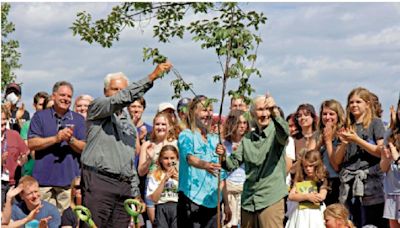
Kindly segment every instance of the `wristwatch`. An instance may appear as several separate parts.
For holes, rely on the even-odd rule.
[[[72,145],[74,143],[75,139],[74,137],[71,137],[68,143],[70,145]]]

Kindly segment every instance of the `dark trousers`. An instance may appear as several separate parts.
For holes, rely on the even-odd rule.
[[[155,220],[154,224],[155,224],[157,228],[177,228],[177,203],[175,202],[166,202],[168,203],[159,204],[155,205]]]
[[[340,192],[339,188],[341,183],[339,178],[337,177],[335,178],[329,178],[328,181],[329,187],[327,195],[325,200],[324,201],[325,205],[327,206],[335,203],[339,203],[339,192]]]
[[[92,219],[98,228],[127,228],[130,222],[130,217],[124,208],[123,202],[129,198],[134,198],[131,195],[131,183],[119,181],[113,178],[108,177],[86,169],[82,169],[81,183],[82,191],[83,205],[89,209],[92,215]],[[86,223],[83,225],[81,221],[81,227],[88,227]]]
[[[354,225],[358,228],[360,228],[366,225],[374,225],[377,227],[381,228],[385,228],[389,227],[387,219],[383,218],[384,204],[384,203],[368,206],[362,205],[360,197],[354,197],[353,199],[349,198],[346,203],[353,221]]]
[[[181,192],[179,192],[178,209],[178,227],[191,228],[217,228],[217,207],[213,208],[208,208],[194,203],[187,197]]]

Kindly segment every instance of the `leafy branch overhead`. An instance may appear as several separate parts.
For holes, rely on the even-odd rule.
[[[232,96],[241,95],[245,97],[255,91],[249,83],[250,76],[254,75],[261,76],[259,70],[254,67],[257,56],[257,47],[262,41],[260,36],[256,34],[261,24],[265,24],[267,19],[262,12],[243,10],[248,7],[247,3],[239,3],[225,2],[221,3],[201,2],[190,3],[186,2],[126,2],[116,6],[106,18],[94,21],[88,12],[79,12],[76,19],[71,28],[74,35],[79,35],[81,39],[90,43],[96,42],[105,47],[111,47],[114,41],[118,41],[121,33],[126,28],[140,28],[148,24],[152,24],[153,35],[160,43],[169,43],[173,37],[182,38],[187,34],[194,41],[200,44],[200,48],[215,50],[223,74],[213,76],[213,82],[231,79],[238,80],[240,86],[235,90],[231,90],[227,93]],[[175,93],[174,97],[179,97],[181,92],[190,88],[189,84],[174,79],[173,85]],[[163,59],[155,53],[151,53],[154,49],[144,49],[144,60],[150,56],[155,56],[154,61],[158,62]]]
[[[8,37],[11,33],[15,31],[15,25],[7,19],[9,11],[11,7],[9,3],[1,3],[1,34],[2,32],[1,41],[1,48],[2,46],[1,55],[1,89],[4,90],[7,84],[15,80],[16,76],[13,70],[21,67],[21,64],[19,64],[19,59],[21,56],[17,49],[19,48],[19,42]]]

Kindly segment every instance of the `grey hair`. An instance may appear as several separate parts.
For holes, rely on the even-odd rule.
[[[256,116],[256,102],[261,99],[264,99],[264,101],[267,97],[264,95],[257,95],[254,99],[253,97],[250,107],[250,113],[253,118],[257,117]]]
[[[55,83],[52,90],[53,93],[57,92],[61,86],[66,86],[70,88],[72,92],[72,94],[74,90],[72,84],[70,82],[64,81],[59,81]]]
[[[116,79],[122,79],[126,80],[129,85],[129,80],[127,76],[122,72],[117,72],[115,73],[111,73],[107,74],[105,78],[104,79],[104,88],[107,89],[109,87],[111,80]]]

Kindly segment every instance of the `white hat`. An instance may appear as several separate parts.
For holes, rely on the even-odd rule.
[[[160,103],[158,107],[158,111],[156,112],[161,112],[167,109],[171,109],[175,111],[175,108],[174,107],[171,103],[165,102],[161,103]]]

